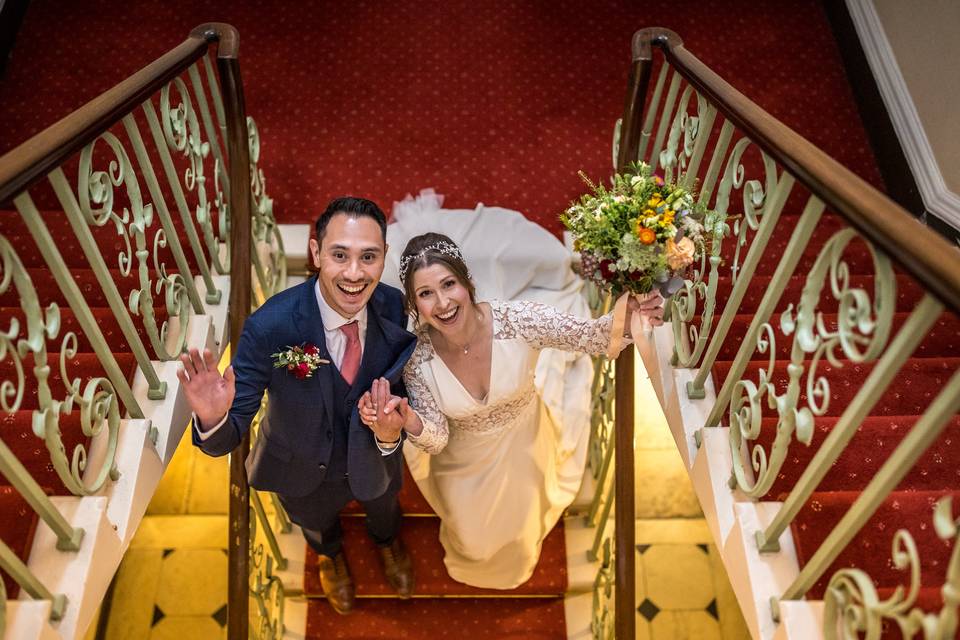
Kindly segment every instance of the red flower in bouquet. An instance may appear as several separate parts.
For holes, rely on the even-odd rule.
[[[615,277],[616,273],[612,268],[613,262],[605,259],[600,261],[599,266],[601,273],[602,277],[606,280],[611,280]]]

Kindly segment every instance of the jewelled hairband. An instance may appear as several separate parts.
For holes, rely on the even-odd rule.
[[[407,272],[411,264],[423,257],[429,251],[436,251],[440,253],[454,257],[464,263],[464,258],[459,248],[454,244],[444,241],[439,242],[429,245],[416,254],[406,256],[401,259],[399,269],[399,279],[405,283]]]

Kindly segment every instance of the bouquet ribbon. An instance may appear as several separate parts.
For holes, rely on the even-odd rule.
[[[628,303],[631,295],[642,301],[658,294],[654,291],[646,294],[634,294],[627,292],[621,295],[614,304],[611,337],[606,354],[608,358],[613,359],[617,357],[623,348],[624,336]],[[653,328],[646,316],[635,313],[631,322],[631,336],[635,342],[640,336],[640,332],[649,333]]]

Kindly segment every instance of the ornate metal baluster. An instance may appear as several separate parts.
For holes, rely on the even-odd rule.
[[[889,259],[868,244],[875,265],[875,289],[873,300],[865,290],[849,287],[849,268],[842,259],[844,250],[858,235],[850,228],[838,232],[826,243],[806,279],[796,316],[791,303],[781,316],[780,327],[785,336],[794,335],[790,363],[787,367],[788,385],[784,393],[778,394],[773,382],[776,357],[776,335],[768,322],[764,324],[756,345],[760,353],[768,352],[768,368],[760,369],[759,381],[741,380],[735,385],[730,406],[730,444],[734,474],[732,483],[750,497],[759,498],[767,493],[777,477],[794,436],[804,445],[809,445],[813,437],[815,416],[823,416],[828,409],[830,396],[829,381],[817,372],[820,361],[825,358],[834,367],[842,367],[837,350],[850,361],[860,363],[876,359],[886,346],[892,324],[896,297],[894,275]],[[747,447],[746,441],[756,440],[760,436],[764,403],[776,410],[778,420],[770,460],[761,445],[754,445],[750,457],[754,479],[748,477],[740,452]],[[826,278],[829,278],[830,291],[840,306],[837,329],[827,329],[822,313],[817,310]],[[810,362],[805,385],[808,406],[800,406],[801,381],[808,358]]]
[[[704,397],[703,385],[735,318],[750,281],[776,225],[794,182],[793,176],[785,172],[778,178],[775,163],[766,154],[762,154],[765,172],[765,187],[757,180],[744,180],[742,155],[751,142],[745,137],[736,144],[728,162],[712,214],[727,214],[732,188],[742,188],[743,221],[737,221],[734,226],[737,246],[730,271],[734,286],[696,377],[687,386],[688,397],[698,399]],[[705,299],[706,303],[699,331],[682,323],[674,323],[676,362],[690,367],[698,362],[710,336],[716,299],[716,286],[711,294],[708,288]],[[714,219],[713,252],[711,259],[711,280],[718,275],[720,261],[718,245],[722,240],[726,228],[719,228],[719,220]],[[743,267],[743,282],[737,280],[740,247],[746,245],[748,228],[756,231]],[[682,312],[686,323],[693,318],[691,304],[696,299],[691,295],[685,298],[679,298],[673,306],[678,315]],[[692,347],[685,342],[687,333],[691,337]]]
[[[205,300],[208,304],[219,304],[223,293],[214,284],[206,257],[203,251],[182,187],[167,144],[164,132],[152,101],[148,100],[142,103],[142,108],[146,116],[156,148],[181,219],[192,251],[195,257],[199,270],[199,274],[203,280],[206,291]]]
[[[208,54],[202,58],[207,82],[215,109],[215,113],[220,133],[215,139],[218,143],[222,142],[225,147],[227,131],[224,107],[220,87]],[[221,168],[223,175],[221,179],[224,185],[224,190],[229,200],[229,179],[226,169],[226,165]]]
[[[182,284],[191,303],[193,312],[197,314],[204,314],[204,308],[199,296],[176,229],[173,223],[166,203],[137,124],[132,115],[127,115],[123,120],[123,124],[133,147],[137,160],[148,186],[152,200],[157,205],[156,209],[165,237],[165,241],[169,246],[181,278]]]
[[[282,570],[286,568],[288,563],[281,551],[277,540],[266,514],[263,504],[257,491],[251,491],[251,501],[256,515],[262,526],[264,535],[267,541],[273,556],[276,560],[278,569]]]
[[[185,345],[190,312],[183,274],[167,274],[166,265],[159,260],[159,251],[167,245],[168,238],[163,229],[156,230],[150,248],[146,237],[153,224],[153,205],[143,201],[138,179],[124,147],[112,133],[105,132],[81,151],[78,179],[78,193],[80,210],[87,224],[98,228],[112,223],[127,248],[117,257],[122,276],[130,275],[136,257],[137,277],[140,287],[131,291],[128,297],[128,308],[143,317],[144,327],[157,357],[162,360],[171,360],[179,356]],[[163,294],[167,316],[177,319],[179,332],[175,340],[168,333],[170,320],[158,326],[154,310],[154,291]],[[116,157],[110,164],[110,171],[94,171],[92,164],[95,146],[100,139],[104,141]],[[114,209],[114,187],[124,186],[130,206],[118,214]],[[96,257],[88,255],[91,265],[99,258],[99,252]],[[156,278],[151,278],[151,261]],[[109,285],[101,281],[104,288]]]
[[[660,67],[654,90],[644,120],[639,142],[637,160],[646,161],[649,165],[649,159],[645,157],[646,152],[651,136],[657,113],[657,109],[665,82],[668,71],[671,67],[664,61]],[[616,159],[614,163],[616,166]]]
[[[880,399],[884,390],[893,380],[903,364],[920,344],[937,318],[936,301],[926,297],[917,307],[894,337],[859,391],[838,420],[806,468],[766,530],[757,532],[758,546],[762,552],[779,551],[778,540],[830,469],[835,460],[841,455],[863,421]]]
[[[920,457],[933,443],[947,425],[951,417],[960,410],[960,372],[955,372],[927,410],[897,447],[841,520],[833,529],[782,596],[782,600],[799,600],[822,575],[876,511],[886,497],[909,472]],[[937,316],[942,310],[942,305],[938,302],[935,307]],[[777,607],[774,601],[774,614],[777,618]]]
[[[161,90],[160,103],[164,137],[170,150],[181,153],[189,159],[190,166],[184,173],[184,186],[189,193],[195,191],[197,196],[196,221],[202,231],[210,262],[217,273],[224,274],[229,272],[229,248],[225,241],[228,209],[224,196],[220,191],[217,177],[220,172],[215,170],[215,203],[217,207],[219,228],[214,231],[211,205],[207,198],[204,162],[212,146],[202,138],[198,121],[186,85],[177,77]],[[177,108],[170,108],[170,86],[176,87],[181,101]],[[217,160],[215,167],[220,166]]]
[[[943,542],[953,541],[953,548],[947,570],[945,583],[942,588],[943,606],[939,614],[927,613],[914,606],[921,587],[919,554],[914,540],[907,530],[901,529],[896,532],[892,546],[892,566],[902,570],[909,570],[909,588],[898,587],[886,601],[880,601],[876,588],[868,573],[858,569],[842,569],[833,575],[824,596],[824,635],[827,640],[859,640],[863,631],[867,640],[877,640],[881,637],[883,619],[889,619],[896,623],[903,638],[911,638],[920,631],[924,640],[939,640],[956,637],[958,629],[958,607],[960,603],[960,519],[955,519],[952,510],[952,498],[948,496],[938,501],[933,514],[934,530]]]
[[[811,195],[763,297],[743,339],[742,344],[706,421],[705,427],[716,426],[729,403],[733,387],[743,373],[753,353],[753,349],[763,323],[767,322],[782,294],[824,210],[824,204],[815,196]],[[710,367],[720,349],[718,341],[726,338],[719,328],[710,343],[708,352],[695,380],[688,384],[688,396],[692,398],[702,395],[703,382],[710,373]],[[724,316],[728,315],[725,308]],[[733,297],[728,305],[732,304]]]
[[[211,117],[202,82],[196,64],[188,67],[188,72],[200,112],[206,136],[214,155],[215,163],[216,179],[224,183],[224,201],[229,198],[229,178],[225,169],[226,165],[219,141],[218,130],[214,125]],[[217,95],[217,85],[211,84],[211,95]],[[221,241],[228,241],[227,237],[221,235]],[[222,128],[219,134],[223,136]]]
[[[50,620],[55,621],[62,619],[68,600],[64,594],[53,594],[31,573],[29,569],[4,542],[0,539],[0,568],[14,579],[26,593],[36,600],[51,600],[51,609]],[[5,611],[6,599],[5,587],[0,579],[0,593],[3,597],[3,603],[0,607],[0,633],[4,629],[3,611]]]
[[[66,333],[60,348],[59,369],[66,395],[65,400],[55,400],[48,383],[50,372],[46,341],[57,337],[60,326],[59,306],[52,304],[42,311],[31,279],[7,239],[0,235],[0,264],[3,270],[3,278],[0,282],[0,293],[6,292],[13,281],[27,322],[27,335],[13,343],[19,332],[19,321],[13,319],[9,331],[0,334],[0,361],[9,353],[19,376],[16,385],[6,380],[0,387],[0,407],[7,412],[16,412],[22,400],[25,382],[21,360],[32,352],[34,363],[33,373],[36,379],[38,408],[33,411],[32,428],[35,435],[43,439],[50,455],[51,463],[68,490],[78,495],[95,493],[110,479],[116,480],[118,476],[115,463],[120,421],[120,411],[113,386],[104,378],[91,378],[81,393],[81,382],[79,378],[71,380],[66,370],[66,360],[76,356],[77,339],[74,333]],[[87,466],[87,451],[85,446],[77,445],[72,453],[72,460],[68,461],[60,430],[60,416],[73,412],[74,404],[79,405],[82,431],[88,437],[95,437],[107,428],[104,462],[97,473],[91,473]],[[53,522],[58,536],[77,535],[75,531],[64,527],[65,523],[20,463],[14,459],[3,463],[10,471],[6,476],[17,475],[20,479],[15,485],[37,511]],[[59,538],[59,544],[75,549],[73,539]],[[84,475],[92,479],[84,483]]]
[[[144,418],[143,412],[134,396],[125,374],[120,368],[98,325],[84,299],[32,200],[27,192],[23,192],[14,199],[15,204],[66,300],[103,367],[116,393],[132,418]],[[166,393],[166,383],[161,381],[152,367],[143,345],[126,312],[107,269],[100,257],[100,263],[91,265],[103,287],[109,303],[129,345],[148,382],[149,390],[148,394],[151,399],[162,399]],[[79,208],[62,171],[58,168],[49,174],[49,178],[70,221],[71,225],[87,256],[99,256],[95,243],[80,215]]]
[[[283,622],[285,593],[281,580],[274,573],[274,556],[266,553],[263,543],[257,541],[257,523],[260,515],[256,513],[256,492],[252,490],[251,495],[254,506],[250,509],[249,524],[249,546],[250,560],[249,593],[256,607],[256,621],[255,628],[251,629],[251,637],[261,640],[280,640],[284,634]],[[267,526],[265,514],[260,523]],[[283,565],[277,568],[284,569]]]
[[[254,209],[252,234],[253,246],[252,258],[256,275],[261,288],[260,297],[262,301],[283,289],[286,285],[287,271],[285,254],[282,239],[272,209],[273,200],[267,195],[263,171],[259,168],[260,142],[258,130],[252,117],[247,117],[247,123],[250,154],[251,187]]]
[[[714,187],[719,176],[722,165],[734,131],[734,126],[728,120],[724,119],[714,150],[711,161],[707,173],[699,191],[698,203],[708,203],[712,197]]]
[[[613,588],[615,584],[614,561],[610,540],[608,537],[603,544],[602,564],[595,580],[593,590],[593,600],[591,626],[592,637],[596,640],[613,640],[615,633],[614,625],[615,619],[613,612],[614,608],[612,600]]]
[[[671,78],[671,82],[669,87],[663,109],[660,116],[660,120],[649,163],[652,171],[656,172],[665,137],[671,121],[674,107],[681,82],[681,77],[678,72],[674,71]]]
[[[716,111],[699,93],[694,91],[692,85],[688,85],[683,92],[677,111],[670,129],[666,149],[660,153],[660,163],[664,171],[664,179],[668,182],[674,182],[674,173],[679,177],[676,181],[688,188],[692,188],[696,175],[713,123]],[[687,112],[691,95],[697,98],[697,115],[692,115]]]

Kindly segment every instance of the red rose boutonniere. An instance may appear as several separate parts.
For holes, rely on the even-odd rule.
[[[329,364],[329,360],[319,358],[319,348],[310,342],[300,346],[289,347],[284,351],[272,354],[275,368],[285,368],[299,379],[303,379],[311,377],[314,371],[322,364]]]

